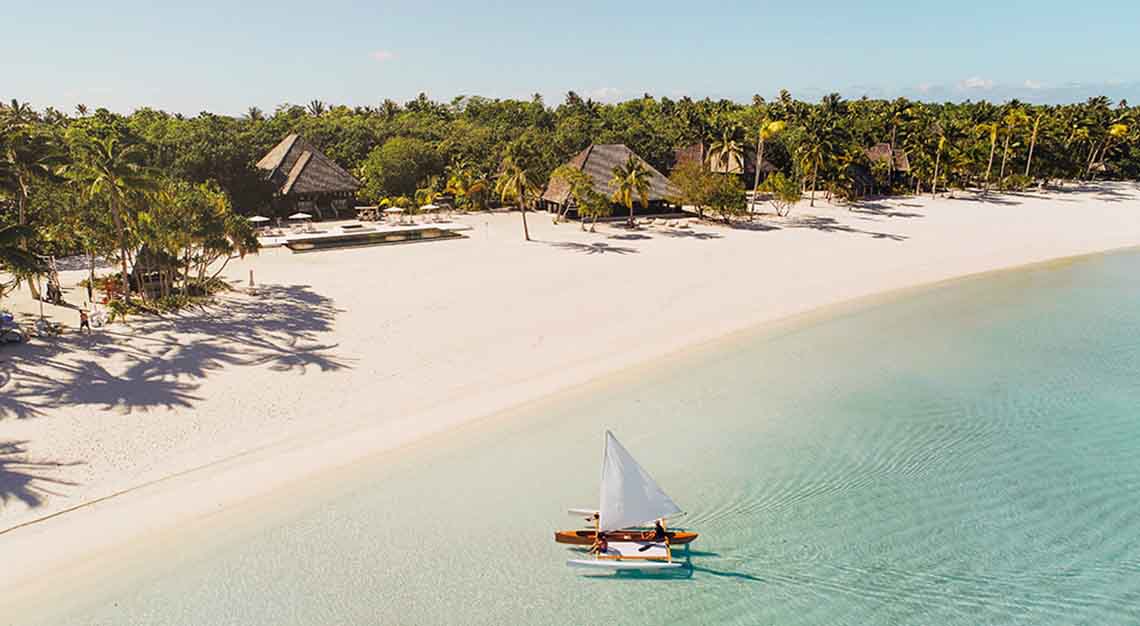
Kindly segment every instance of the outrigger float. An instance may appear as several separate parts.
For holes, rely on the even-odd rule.
[[[669,531],[665,528],[666,518],[683,512],[620,443],[608,429],[605,434],[600,503],[599,509],[569,509],[571,515],[583,515],[594,525],[593,529],[555,531],[555,541],[563,544],[592,546],[593,559],[568,559],[567,566],[617,571],[624,570],[650,571],[684,567],[683,563],[673,560],[672,546],[690,543],[698,537],[697,533]],[[653,530],[641,530],[642,526],[654,526]]]

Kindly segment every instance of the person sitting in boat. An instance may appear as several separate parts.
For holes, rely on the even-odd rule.
[[[608,549],[608,543],[603,534],[599,532],[590,551],[600,554],[605,554]]]
[[[655,521],[652,541],[657,542],[665,541],[667,537],[666,531],[665,530],[660,519]]]

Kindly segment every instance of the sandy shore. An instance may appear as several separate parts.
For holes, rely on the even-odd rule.
[[[278,248],[230,265],[226,274],[242,287],[210,309],[108,327],[88,337],[68,333],[57,340],[0,349],[0,548],[8,565],[0,575],[0,591],[135,538],[231,507],[286,484],[441,430],[756,325],[861,297],[996,269],[1140,244],[1140,185],[1106,183],[1086,190],[947,199],[911,198],[866,203],[856,209],[802,203],[789,218],[764,218],[736,229],[703,222],[684,229],[654,226],[633,232],[605,225],[591,235],[574,224],[553,225],[547,214],[530,214],[533,243],[523,242],[519,214],[478,214],[461,218],[474,227],[466,239],[295,255]],[[1,304],[24,315],[38,310],[25,291]],[[78,269],[64,273],[67,300],[82,303]],[[47,307],[49,313],[74,328],[79,317],[74,309]],[[245,282],[252,268],[258,287],[248,294]]]

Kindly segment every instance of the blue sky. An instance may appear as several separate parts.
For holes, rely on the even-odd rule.
[[[314,98],[349,105],[374,105],[386,97],[404,102],[422,91],[441,101],[459,95],[526,97],[538,92],[554,105],[570,90],[607,102],[642,95],[747,98],[756,93],[772,98],[782,87],[807,100],[835,90],[849,97],[901,95],[939,100],[1019,98],[1044,102],[1073,101],[1100,94],[1140,101],[1140,2],[1133,0],[1056,1],[913,0],[777,2],[578,1],[545,7],[519,1],[318,1],[202,0],[179,7],[155,8],[152,1],[14,2],[4,10],[6,26],[0,41],[0,96],[71,111],[77,102],[126,112],[142,105],[182,112],[241,113],[252,105],[268,110],[283,102],[305,103]]]

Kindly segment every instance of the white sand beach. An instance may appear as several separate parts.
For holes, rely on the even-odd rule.
[[[48,570],[62,569],[143,533],[161,531],[249,500],[286,484],[534,399],[746,329],[841,302],[982,272],[1140,244],[1140,184],[1104,182],[1082,190],[952,198],[900,198],[866,203],[854,209],[804,201],[786,218],[766,217],[734,228],[708,222],[677,228],[656,225],[634,231],[606,224],[587,234],[575,223],[552,224],[549,214],[529,213],[533,242],[523,242],[519,213],[472,214],[459,218],[473,227],[465,239],[295,254],[279,247],[231,264],[225,271],[238,288],[214,306],[160,319],[134,319],[79,336],[76,310],[47,306],[49,313],[72,328],[58,339],[0,348],[0,551],[7,566],[0,575],[0,595]],[[66,300],[83,302],[81,268],[64,273]],[[30,315],[38,308],[23,289],[0,305]],[[252,269],[257,287],[245,286]]]

